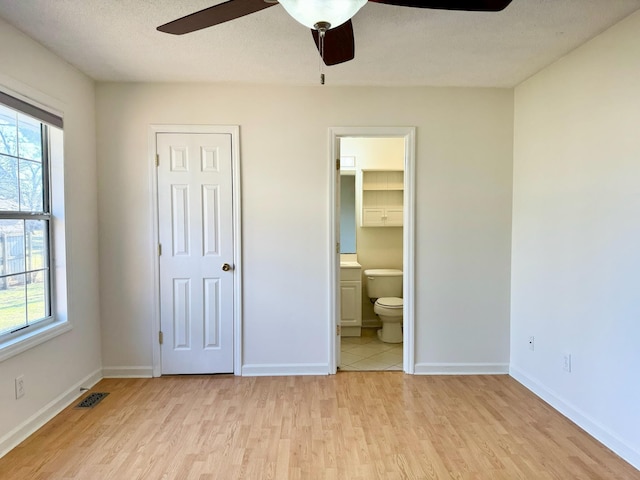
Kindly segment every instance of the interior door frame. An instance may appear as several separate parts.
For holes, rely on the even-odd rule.
[[[153,377],[161,377],[161,353],[159,339],[159,333],[161,329],[160,306],[160,277],[158,248],[159,228],[159,217],[157,196],[158,192],[156,162],[156,138],[158,134],[168,133],[187,134],[231,134],[231,140],[232,204],[234,265],[233,332],[233,353],[234,375],[241,375],[242,361],[242,300],[241,209],[240,154],[239,134],[240,130],[238,125],[195,125],[173,124],[150,124],[148,131],[148,143],[150,178],[152,227],[151,252],[154,275],[153,301],[151,338],[152,350]]]
[[[330,127],[329,132],[329,145],[330,191],[329,226],[330,238],[329,261],[330,270],[329,279],[329,306],[330,318],[328,332],[329,342],[329,373],[335,374],[337,370],[337,349],[339,348],[337,330],[340,317],[340,253],[336,247],[339,243],[339,229],[336,223],[340,216],[337,210],[339,203],[335,176],[341,174],[336,167],[336,160],[340,155],[340,138],[347,137],[378,138],[383,137],[404,139],[405,154],[404,163],[403,262],[403,372],[413,375],[415,367],[415,292],[414,282],[415,278],[415,145],[416,127]]]

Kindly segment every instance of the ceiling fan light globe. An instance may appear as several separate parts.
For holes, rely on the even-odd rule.
[[[345,23],[357,13],[368,0],[279,0],[279,2],[285,9],[290,16],[303,25],[311,29],[316,29],[315,24],[329,23],[331,28],[337,27]]]

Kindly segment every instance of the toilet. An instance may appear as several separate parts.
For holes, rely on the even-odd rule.
[[[377,333],[379,339],[386,343],[402,343],[403,339],[402,327],[403,313],[402,285],[403,275],[402,270],[394,269],[367,269],[363,272],[367,280],[367,294],[371,301],[375,301],[374,306],[374,311],[380,319],[382,323],[382,327]]]

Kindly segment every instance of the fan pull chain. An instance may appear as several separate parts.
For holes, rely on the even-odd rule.
[[[319,60],[320,82],[321,86],[325,84],[325,76],[323,71],[324,67],[324,48],[325,30],[321,29],[319,32],[319,49],[320,53]]]
[[[318,34],[318,47],[320,55],[320,61],[319,65],[320,75],[320,81],[321,85],[325,85],[324,64],[325,40],[325,35],[327,31],[331,28],[331,24],[325,21],[314,23],[314,27]]]

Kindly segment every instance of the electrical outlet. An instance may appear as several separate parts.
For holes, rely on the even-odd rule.
[[[529,349],[532,351],[534,351],[534,336],[530,336],[529,339]]]
[[[564,358],[563,369],[565,372],[571,372],[571,354],[567,354],[564,354]]]
[[[25,376],[21,375],[15,378],[15,391],[16,399],[18,399],[24,396],[25,392],[24,383],[24,377]]]

